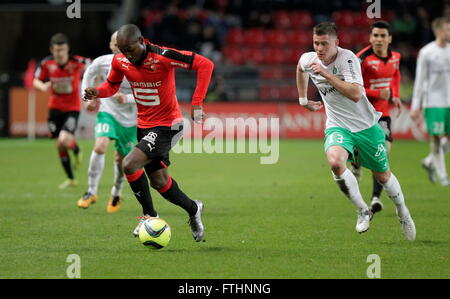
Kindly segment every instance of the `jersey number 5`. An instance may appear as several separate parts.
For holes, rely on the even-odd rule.
[[[158,94],[158,89],[151,89],[135,88],[134,90],[133,88],[134,95],[136,102],[142,105],[147,106],[156,106],[160,104],[160,98]]]

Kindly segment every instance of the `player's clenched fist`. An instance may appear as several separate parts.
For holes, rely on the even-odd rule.
[[[93,87],[89,87],[84,90],[83,100],[85,101],[94,99],[98,94],[99,93],[97,89]]]
[[[314,72],[318,74],[323,76],[326,72],[324,68],[318,63],[315,62],[311,64],[310,67],[312,70]]]

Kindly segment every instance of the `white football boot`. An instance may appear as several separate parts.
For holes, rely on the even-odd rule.
[[[190,216],[188,223],[190,225],[192,232],[193,238],[194,238],[196,242],[198,242],[202,241],[204,235],[204,231],[205,229],[201,218],[204,207],[203,203],[199,200],[194,200],[198,208],[196,214],[192,216]]]
[[[434,184],[437,180],[435,169],[433,165],[431,164],[427,164],[424,158],[421,163],[423,170],[424,168],[427,173],[427,175],[430,182]]]
[[[369,230],[369,224],[371,219],[372,213],[369,209],[359,209],[357,212],[357,218],[356,231],[359,233],[363,233]]]
[[[416,231],[415,224],[408,210],[407,209],[407,213],[402,216],[398,216],[400,223],[402,226],[403,233],[406,240],[414,241],[416,237]],[[398,209],[397,211],[397,215],[399,215]]]

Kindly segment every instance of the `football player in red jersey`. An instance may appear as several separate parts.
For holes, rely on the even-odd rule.
[[[397,117],[401,113],[402,105],[400,98],[400,72],[399,68],[400,58],[400,53],[391,50],[390,46],[392,39],[391,27],[389,23],[385,21],[377,21],[371,25],[371,31],[369,40],[371,45],[360,51],[357,55],[360,59],[362,72],[366,94],[369,100],[377,111],[382,112],[382,116],[379,121],[380,126],[385,130],[387,151],[390,152],[392,142],[390,108],[391,101],[397,108]],[[373,213],[379,212],[384,208],[380,198],[383,187],[373,176],[373,190],[371,204],[371,209]],[[360,168],[357,164],[353,164],[353,171],[356,177],[360,178]]]
[[[80,56],[73,56],[69,54],[69,42],[67,37],[61,33],[57,33],[51,37],[50,44],[50,51],[52,55],[42,60],[36,72],[33,83],[35,88],[41,91],[50,91],[48,123],[51,138],[56,138],[56,145],[62,165],[68,178],[58,187],[61,189],[71,186],[75,186],[77,183],[74,176],[69,154],[69,149],[73,150],[75,157],[75,167],[79,166],[81,162],[81,153],[74,136],[77,126],[81,102],[79,87],[81,77],[90,60]]]
[[[132,88],[138,111],[138,145],[123,159],[123,166],[125,174],[130,186],[143,209],[143,216],[133,233],[137,237],[142,222],[151,217],[158,217],[152,202],[147,177],[149,178],[151,187],[157,190],[165,199],[183,208],[189,215],[189,222],[195,241],[200,242],[204,235],[204,227],[201,217],[203,209],[203,203],[198,200],[193,201],[185,193],[181,191],[176,181],[169,176],[167,167],[170,165],[169,152],[181,136],[182,126],[182,116],[176,96],[174,67],[196,70],[197,74],[197,84],[192,99],[191,117],[196,121],[200,121],[203,117],[202,104],[207,92],[214,66],[210,60],[196,53],[163,47],[148,42],[142,35],[138,27],[129,23],[120,28],[117,35],[117,44],[122,53],[114,55],[111,65],[111,70],[106,81],[97,88],[86,88],[84,92],[84,99],[91,100],[89,105],[96,105],[97,98],[109,97],[117,92],[124,77],[128,80]]]

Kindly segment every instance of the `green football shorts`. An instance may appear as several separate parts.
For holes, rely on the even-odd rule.
[[[124,127],[108,113],[104,112],[98,112],[95,129],[95,138],[102,137],[107,137],[115,141],[115,148],[121,155],[126,156],[133,148],[137,142],[137,130],[136,126],[128,127]]]
[[[450,134],[450,108],[424,108],[423,111],[426,124],[428,133],[431,135],[438,136],[448,134]]]
[[[346,129],[338,127],[332,127],[325,130],[325,141],[324,148],[326,153],[331,146],[340,146],[347,150],[350,153],[348,161],[355,162],[355,148],[358,151],[357,162],[364,167],[379,172],[384,172],[390,169],[387,154],[385,139],[386,140],[385,132],[378,123],[372,127],[356,133],[353,133]]]

